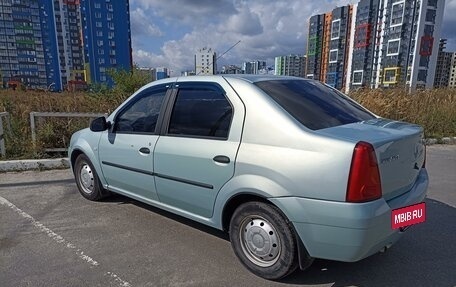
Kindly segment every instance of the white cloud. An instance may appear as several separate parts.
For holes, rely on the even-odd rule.
[[[150,18],[149,17],[145,15],[144,10],[143,10],[139,8],[136,9],[130,13],[130,18],[132,33],[136,35],[137,36],[141,35],[142,36],[152,36],[159,37],[163,35],[163,34],[159,27],[155,25],[156,24],[150,22]]]
[[[243,35],[252,36],[257,35],[263,33],[263,27],[260,22],[260,20],[257,14],[253,13],[247,8],[242,10],[237,14],[230,16],[227,21],[220,26],[220,31],[232,32],[237,33]]]
[[[141,45],[141,50],[134,51],[134,61],[143,66],[167,66],[178,75],[182,70],[194,70],[194,54],[200,47],[212,47],[220,55],[239,40],[242,42],[218,60],[219,69],[223,64],[240,64],[244,61],[255,60],[267,60],[269,65],[273,65],[273,60],[275,56],[290,54],[304,54],[305,50],[308,27],[308,20],[311,15],[328,12],[336,7],[356,2],[355,0],[319,1],[285,0],[268,1],[226,0],[221,1],[205,0],[184,1],[180,0],[130,0],[144,10],[143,15],[154,15],[146,18],[146,23],[153,25],[154,21],[158,16],[163,22],[176,27],[184,27],[188,33],[181,37],[167,41],[162,44],[159,52],[154,53],[148,52],[146,48]],[[446,0],[445,23],[456,23],[456,0]],[[447,28],[443,27],[443,31],[456,35],[451,29],[454,25]],[[140,37],[132,33],[133,39]]]

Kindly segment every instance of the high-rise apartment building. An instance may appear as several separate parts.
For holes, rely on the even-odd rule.
[[[266,69],[266,61],[251,61],[249,62],[244,62],[243,64],[243,68],[244,74],[259,74],[259,72]]]
[[[312,16],[309,21],[308,54],[308,58],[306,70],[307,77],[320,80],[338,89],[343,89],[346,85],[346,74],[349,69],[349,63],[351,38],[353,33],[353,23],[354,5],[350,5],[335,8],[332,12],[324,14]]]
[[[53,0],[54,10],[54,17],[57,35],[57,45],[59,53],[59,57],[61,76],[62,82],[66,84],[70,81],[86,81],[86,74],[84,70],[84,56],[82,38],[81,15],[80,4],[80,0]]]
[[[308,51],[310,55],[307,68],[307,76],[321,80],[332,86],[347,91],[351,88],[366,87],[372,88],[405,86],[411,89],[422,88],[431,88],[433,84],[438,53],[434,49],[434,39],[439,39],[445,0],[361,0],[358,4],[336,8],[330,13],[314,16],[309,20],[309,30]],[[339,42],[337,36],[342,37]]]
[[[130,25],[129,0],[80,0],[81,9],[85,63],[85,71],[88,73],[87,80],[93,82],[110,82],[109,78],[106,73],[109,68],[130,70],[132,66],[131,36]]]
[[[456,51],[455,53],[451,53],[451,60],[450,67],[449,82],[448,87],[455,88],[456,86]]]
[[[298,55],[289,55],[283,56],[275,57],[275,75],[283,75],[301,77],[305,77],[306,56]]]
[[[45,89],[50,86],[56,86],[57,90],[61,86],[59,75],[58,57],[55,41],[55,28],[53,20],[53,9],[52,4],[47,1],[27,0],[16,1],[8,0],[0,1],[0,65],[2,84],[5,88],[7,86],[15,87],[19,85],[34,89],[41,88]]]
[[[195,63],[195,71],[196,75],[212,75],[216,74],[217,69],[216,68],[216,52],[211,49],[213,48],[209,48],[205,47],[206,48],[199,49],[196,54],[194,59]]]
[[[379,63],[375,80],[375,87],[384,87],[405,85],[411,89],[422,88],[429,88],[433,87],[438,52],[434,48],[434,39],[439,39],[440,35],[444,7],[445,5],[444,0],[428,0],[398,1],[390,0],[384,2],[382,8],[382,24],[380,27],[380,38],[378,44],[381,48],[378,54]]]
[[[77,0],[1,0],[0,5],[0,70],[3,87],[23,85],[28,88],[60,91],[73,83],[98,82],[106,82],[106,68],[118,68],[131,69],[132,64],[128,0],[95,0],[91,1]]]
[[[322,61],[323,51],[327,49],[327,43],[324,41],[325,27],[327,27],[325,21],[330,19],[330,15],[323,14],[321,15],[316,15],[312,16],[309,20],[309,31],[307,45],[308,43],[307,52],[307,56],[306,77],[314,80],[324,81],[325,77],[326,71],[324,71],[322,65]]]
[[[454,53],[445,51],[447,39],[440,39],[439,46],[437,61],[435,77],[434,83],[434,87],[439,88],[444,88],[448,87],[449,83],[451,67],[452,58]]]
[[[434,39],[439,39],[445,0],[428,0],[424,1],[418,0],[409,1],[387,0],[382,1],[377,0],[370,3],[378,8],[377,20],[373,17],[371,21],[367,23],[375,37],[374,41],[367,43],[367,47],[372,46],[374,50],[372,60],[366,59],[367,68],[360,73],[352,73],[352,87],[363,86],[375,88],[382,87],[392,87],[405,86],[412,90],[419,88],[433,88],[438,51],[434,46]],[[355,33],[359,33],[358,25]],[[372,75],[369,74],[371,66]],[[356,52],[356,46],[353,51]]]
[[[374,53],[378,51],[378,46],[374,43],[378,39],[377,24],[379,12],[379,1],[373,0],[362,0],[357,4],[354,31],[354,36],[353,45],[351,51],[352,55],[351,66],[351,73],[348,73],[348,80],[353,88],[360,87],[370,87],[374,85],[373,80],[374,71],[377,66],[377,62],[374,59]]]
[[[242,74],[245,72],[241,68],[235,65],[223,65],[221,73],[224,74]]]

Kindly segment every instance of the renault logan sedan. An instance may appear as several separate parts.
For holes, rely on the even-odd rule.
[[[174,78],[157,81],[142,87],[106,118],[94,119],[89,129],[78,131],[72,137],[69,149],[71,164],[80,193],[89,200],[99,200],[113,192],[123,195],[228,232],[234,252],[245,267],[258,276],[269,279],[280,279],[298,268],[305,269],[317,258],[353,262],[384,250],[396,242],[409,225],[425,221],[424,199],[428,185],[422,127],[415,125],[380,118],[336,90],[316,81],[292,77],[220,75]]]

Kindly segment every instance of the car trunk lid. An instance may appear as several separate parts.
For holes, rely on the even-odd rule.
[[[382,196],[387,200],[394,198],[408,191],[413,186],[424,163],[425,159],[425,150],[423,138],[423,130],[420,126],[403,122],[395,121],[384,119],[373,119],[371,120],[324,129],[317,131],[317,133],[328,135],[332,137],[342,138],[350,140],[355,143],[362,141],[371,143],[374,147],[378,163],[382,189]]]

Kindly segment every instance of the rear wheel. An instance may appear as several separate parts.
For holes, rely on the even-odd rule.
[[[298,267],[298,260],[296,238],[291,224],[278,208],[272,205],[261,202],[248,202],[239,206],[235,211],[231,219],[230,226],[230,239],[234,252],[244,266],[256,275],[264,278],[273,280],[282,278],[292,273]]]
[[[95,169],[94,169],[92,164],[86,155],[82,154],[77,157],[75,162],[74,169],[74,173],[78,189],[82,196],[89,200],[96,201],[106,197],[109,193],[103,189],[100,181]]]

